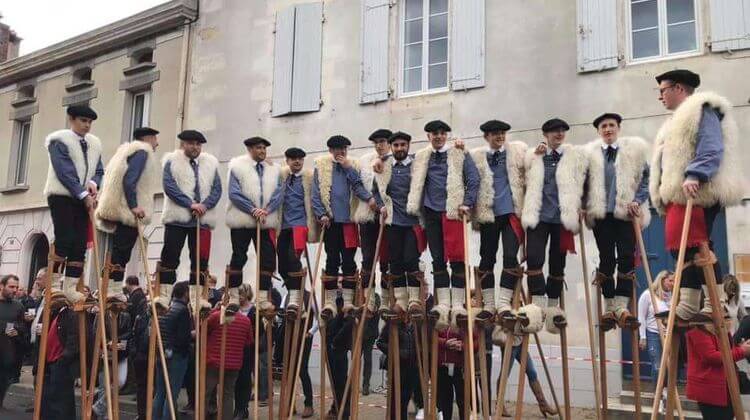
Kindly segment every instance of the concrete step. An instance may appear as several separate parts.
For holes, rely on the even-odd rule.
[[[631,404],[622,403],[618,397],[608,397],[608,412],[607,419],[624,420],[628,420],[635,419],[635,406]],[[684,419],[702,419],[701,413],[698,411],[683,409]],[[641,419],[650,419],[652,410],[650,405],[644,405],[642,408],[642,412]],[[675,410],[675,417],[677,416],[677,412]]]
[[[620,402],[625,404],[635,405],[634,391],[623,390],[620,394]],[[689,400],[683,397],[680,399],[683,410],[699,411],[698,405],[695,401]],[[651,392],[641,392],[641,404],[650,406],[653,404],[654,394]]]

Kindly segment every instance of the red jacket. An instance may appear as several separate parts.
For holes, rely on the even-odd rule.
[[[438,333],[438,364],[443,365],[452,363],[458,366],[462,366],[464,362],[464,353],[448,349],[446,345],[447,340],[452,339],[457,339],[464,342],[465,336],[463,330],[450,327],[445,330]],[[473,334],[473,353],[477,351],[478,347],[478,343],[477,334]]]
[[[226,340],[224,369],[233,371],[238,370],[242,367],[244,347],[249,347],[253,345],[253,327],[248,317],[238,313],[234,318],[234,321],[228,324],[226,328]],[[220,366],[220,350],[222,330],[220,323],[220,310],[217,309],[212,312],[207,321],[208,342],[207,365],[218,369]]]
[[[729,406],[728,386],[719,349],[717,336],[700,328],[693,328],[686,334],[688,357],[686,394],[689,399],[702,403],[720,406]],[[738,361],[745,357],[743,350],[736,346],[731,349],[733,360]]]

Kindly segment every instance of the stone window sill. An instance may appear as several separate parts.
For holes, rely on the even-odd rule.
[[[24,192],[28,190],[29,189],[29,185],[17,185],[13,186],[8,186],[4,188],[0,188],[0,194],[10,194]]]

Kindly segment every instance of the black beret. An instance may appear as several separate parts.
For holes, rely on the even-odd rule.
[[[544,133],[560,129],[567,131],[570,129],[569,125],[563,120],[558,118],[554,118],[545,122],[542,126],[542,130]]]
[[[198,141],[201,143],[206,143],[207,141],[204,135],[200,132],[196,130],[192,130],[184,130],[176,136],[181,140],[186,141]]]
[[[613,119],[617,121],[618,125],[621,123],[622,119],[621,115],[620,115],[616,113],[604,113],[596,118],[593,122],[593,127],[598,128],[600,123],[605,120],[608,119]]]
[[[306,153],[302,149],[295,147],[290,147],[292,148],[288,148],[285,152],[285,157],[290,158],[302,158],[306,156]]]
[[[696,88],[700,85],[700,76],[694,72],[684,69],[678,69],[666,72],[655,77],[657,83],[661,83],[664,80],[669,80],[675,83],[679,83]]]
[[[397,140],[402,139],[408,142],[412,141],[411,140],[411,136],[408,134],[404,132],[399,131],[394,133],[388,138],[388,143],[392,143]]]
[[[88,118],[92,120],[97,120],[98,116],[94,110],[87,105],[73,105],[68,107],[66,111],[68,115],[74,118],[81,117]]]
[[[499,132],[503,131],[507,131],[511,129],[511,126],[505,122],[497,120],[490,120],[480,125],[480,130],[485,133]]]
[[[375,131],[367,138],[371,141],[374,141],[378,139],[389,139],[392,134],[393,134],[391,130],[385,129],[379,129]]]
[[[267,147],[271,146],[271,143],[267,140],[261,137],[256,136],[243,140],[244,145],[248,147],[253,146],[259,144],[263,144]]]
[[[448,132],[452,131],[450,126],[444,122],[440,120],[434,120],[427,123],[424,127],[425,132],[433,133],[439,131],[443,131]]]
[[[344,136],[340,135],[335,135],[330,137],[327,141],[327,147],[332,148],[338,148],[350,146],[351,144],[350,140]]]
[[[143,137],[147,136],[158,135],[159,131],[149,127],[139,127],[134,130],[133,134],[133,138],[141,140],[140,139]]]

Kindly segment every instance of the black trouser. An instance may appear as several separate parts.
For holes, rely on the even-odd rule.
[[[449,370],[447,366],[438,366],[438,396],[438,410],[442,412],[443,416],[443,420],[451,420],[453,412],[454,394],[456,403],[458,405],[459,417],[462,420],[464,419],[464,389],[463,368],[455,365],[452,376],[449,375]]]
[[[404,420],[408,420],[408,405],[415,390],[420,387],[419,382],[418,371],[414,368],[413,361],[405,360],[400,360],[400,417],[396,417],[395,405],[395,401],[391,403],[391,418],[394,419],[399,418]]]
[[[362,353],[363,362],[362,371],[362,385],[364,388],[365,385],[369,388],[370,381],[372,373],[372,361],[373,347],[376,340],[378,336],[370,336],[365,338],[363,342]]]
[[[566,259],[566,253],[560,250],[562,224],[539,222],[536,227],[527,229],[527,263],[529,271],[542,270],[545,262],[545,252],[549,240],[549,262],[548,273],[550,277],[563,279]],[[529,293],[533,296],[542,296],[546,293],[549,298],[559,298],[563,287],[563,282],[550,279],[545,285],[544,274],[532,274],[527,277]]]
[[[42,393],[42,407],[41,418],[46,419],[76,419],[76,409],[74,393],[74,373],[73,375],[74,364],[57,361],[46,365],[44,383]]]
[[[7,390],[10,385],[11,378],[14,376],[14,369],[10,363],[4,364],[0,360],[0,407],[2,407],[3,403]]]
[[[375,264],[374,258],[376,253],[376,246],[380,225],[379,221],[375,221],[373,222],[364,223],[359,225],[360,243],[362,258],[361,268],[363,272],[371,272],[372,268]],[[362,288],[368,287],[369,283],[369,276],[362,277]],[[387,272],[387,264],[380,264],[380,270],[383,275]],[[382,255],[378,258],[381,259]]]
[[[503,269],[514,269],[518,267],[518,260],[517,256],[519,248],[519,242],[517,237],[511,226],[510,220],[511,214],[496,216],[494,222],[480,225],[480,258],[479,270],[486,272],[482,280],[481,285],[481,289],[492,289],[495,285],[494,267],[495,267],[500,238],[502,238],[503,252]],[[500,284],[503,288],[514,289],[518,278],[503,271]]]
[[[302,271],[302,264],[298,255],[294,248],[293,229],[288,228],[281,230],[278,239],[278,269],[279,273],[284,280],[287,290],[300,290],[301,286],[301,278],[290,276],[289,273],[298,272]]]
[[[304,407],[313,407],[313,390],[308,367],[312,344],[312,337],[308,337],[305,332],[305,338],[299,374],[299,379],[300,379],[304,396]]]
[[[248,408],[252,386],[251,377],[253,373],[253,366],[252,362],[254,349],[253,347],[245,347],[243,351],[243,362],[236,381],[234,390],[235,392],[235,414],[246,413]]]
[[[133,362],[136,385],[136,396],[138,419],[140,420],[146,418],[147,382],[148,376],[148,366],[147,359],[143,359],[136,357]],[[162,368],[158,363],[155,365],[157,370]]]
[[[260,290],[266,291],[270,290],[272,284],[271,277],[276,267],[276,253],[271,236],[271,231],[267,229],[261,229],[260,234]],[[247,252],[251,242],[257,247],[256,228],[243,228],[241,229],[231,229],[230,233],[232,245],[232,256],[230,262],[230,269],[238,271],[241,271],[248,259]],[[229,287],[239,287],[242,283],[242,275],[232,277]]]
[[[680,288],[700,289],[705,283],[705,279],[702,267],[692,265],[683,271],[681,284]],[[704,215],[706,231],[710,238],[716,218],[722,209],[719,204],[709,208],[704,208]],[[685,258],[685,263],[692,262],[695,255],[699,253],[699,247],[690,247],[686,249]],[[723,279],[721,273],[721,268],[718,260],[713,266],[717,284],[723,284]],[[672,251],[673,258],[678,259],[678,251]],[[713,243],[709,239],[709,247],[713,252]]]
[[[414,273],[419,271],[419,265],[420,255],[416,236],[413,226],[404,226],[390,225],[386,227],[386,234],[388,242],[388,252],[389,257],[388,268],[391,275],[395,277],[393,287],[419,287],[420,283],[417,277],[413,275],[405,276],[403,275]]]
[[[331,381],[333,382],[334,394],[336,401],[341,402],[343,396],[348,374],[348,351],[335,350],[333,347],[329,346],[327,354],[328,356],[328,361],[331,371]],[[346,419],[349,418],[350,408],[350,398],[347,398],[344,405],[344,410],[342,418]]]
[[[196,227],[185,227],[167,224],[164,228],[164,241],[161,253],[161,263],[163,268],[170,271],[165,271],[160,274],[160,284],[174,284],[176,281],[176,275],[175,271],[179,265],[180,261],[180,255],[187,239],[190,261],[191,261],[189,281],[191,285],[197,284],[194,273],[196,269],[198,256],[196,253]],[[201,258],[200,263],[200,272],[208,270],[208,260]],[[200,275],[200,281],[202,286],[204,279]]]
[[[433,275],[435,288],[445,288],[451,286],[461,288],[465,288],[464,267],[464,261],[454,261],[450,263],[452,275],[450,280],[447,271],[447,265],[445,260],[444,245],[444,237],[442,225],[442,216],[445,212],[437,212],[427,207],[423,207],[423,212],[425,219],[425,231],[432,259]]]
[[[118,282],[122,282],[124,275],[124,270],[131,257],[132,251],[138,237],[138,232],[137,228],[125,225],[121,223],[117,223],[113,236],[113,243],[111,255],[111,263],[114,265],[119,265],[123,271],[112,271],[110,274],[110,280]]]
[[[89,216],[83,201],[72,197],[57,195],[51,195],[47,199],[54,228],[55,239],[54,243],[56,255],[70,262],[83,263],[85,256]],[[80,278],[84,267],[73,264],[66,266],[65,275],[72,278]]]
[[[731,420],[735,418],[733,409],[730,401],[728,401],[728,406],[717,406],[698,402],[699,409],[701,413],[703,419],[712,420]]]
[[[634,269],[635,234],[633,222],[616,219],[612,213],[608,213],[605,218],[596,221],[593,231],[599,252],[600,261],[598,271],[606,277],[602,284],[602,293],[605,298],[614,298],[615,295],[620,296],[631,297],[634,285],[632,280],[618,277],[615,287],[614,273],[616,267],[619,274],[629,275]]]
[[[340,223],[331,223],[326,230],[324,242],[326,254],[326,261],[325,274],[329,276],[339,276],[339,268],[343,277],[350,277],[356,275],[357,267],[354,259],[357,249],[355,248],[346,248],[344,238],[344,224]],[[357,284],[356,280],[346,280],[342,282],[343,288],[351,289],[355,289]],[[330,290],[336,288],[336,282],[331,281],[323,284],[325,289]]]

